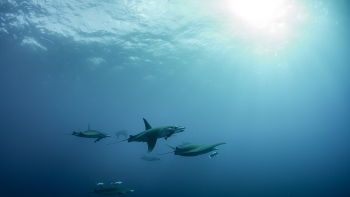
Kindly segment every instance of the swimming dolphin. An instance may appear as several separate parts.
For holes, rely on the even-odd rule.
[[[141,159],[147,161],[159,161],[160,159],[161,158],[150,156],[142,156]]]
[[[120,181],[116,181],[118,182],[111,183],[111,185],[115,185],[123,183]]]
[[[132,142],[134,141],[139,142],[147,142],[148,148],[148,153],[152,151],[154,148],[158,138],[165,138],[165,139],[169,138],[172,134],[182,132],[185,130],[185,127],[179,126],[161,126],[152,128],[145,118],[143,118],[143,119],[145,126],[145,131],[135,135],[129,135],[131,136],[127,139],[120,141],[119,142],[125,141]],[[117,143],[119,143],[118,142],[114,142]],[[115,143],[110,143],[113,144]]]
[[[203,154],[210,152],[214,150],[217,150],[216,146],[227,144],[224,142],[220,142],[222,143],[211,144],[213,145],[196,144],[192,144],[186,145],[182,147],[175,147],[168,145],[166,145],[174,150],[175,151],[168,153],[172,153],[174,152],[175,155],[186,156],[195,156]],[[165,154],[167,154],[166,152]],[[160,153],[159,155],[161,155]]]
[[[88,130],[86,131],[81,131],[77,132],[73,131],[72,135],[80,137],[89,138],[98,138],[94,141],[96,142],[102,139],[107,137],[111,137],[111,136],[105,133],[101,132],[97,130],[92,130],[91,131],[90,126],[88,123]]]
[[[104,185],[104,183],[96,183],[96,186]]]
[[[134,192],[135,191],[118,185],[116,186],[117,185],[112,186],[108,186],[100,185],[100,189],[98,190],[96,189],[95,188],[93,193],[97,194],[106,195],[118,195],[127,193],[132,192]]]
[[[209,158],[210,158],[214,157],[218,155],[218,152],[214,152],[216,151],[212,152],[209,156]]]
[[[124,130],[123,130],[116,132],[117,138],[118,140],[119,136],[119,135],[123,135],[126,139],[128,136],[128,131]]]
[[[182,144],[181,144],[176,147],[183,147],[183,146],[191,144],[190,142],[184,142],[183,140]]]

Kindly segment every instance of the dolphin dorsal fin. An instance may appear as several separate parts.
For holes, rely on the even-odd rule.
[[[88,131],[91,130],[90,127],[89,123],[88,126]]]
[[[143,119],[145,126],[145,130],[148,130],[152,128],[145,118],[143,118]]]

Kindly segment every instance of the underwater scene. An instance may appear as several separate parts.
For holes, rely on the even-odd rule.
[[[36,197],[111,196],[150,197],[350,197],[350,1],[344,0],[46,0],[0,0],[0,185],[1,197],[31,196]]]

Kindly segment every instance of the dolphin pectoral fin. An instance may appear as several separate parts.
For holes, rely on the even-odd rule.
[[[93,142],[96,142],[102,139],[103,138],[98,138]]]
[[[91,130],[90,127],[89,123],[88,126],[88,131]]]
[[[149,123],[148,123],[146,119],[143,118],[143,119],[145,126],[145,130],[148,130],[152,128]]]
[[[148,154],[150,151],[151,153],[154,148],[157,141],[158,136],[158,132],[154,132],[154,133],[149,134],[146,139],[146,140],[148,147]]]

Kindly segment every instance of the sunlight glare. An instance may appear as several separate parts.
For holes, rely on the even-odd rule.
[[[231,0],[229,5],[233,15],[237,16],[240,19],[244,21],[249,23],[255,27],[264,27],[277,20],[283,13],[282,9],[285,3],[285,0]]]

